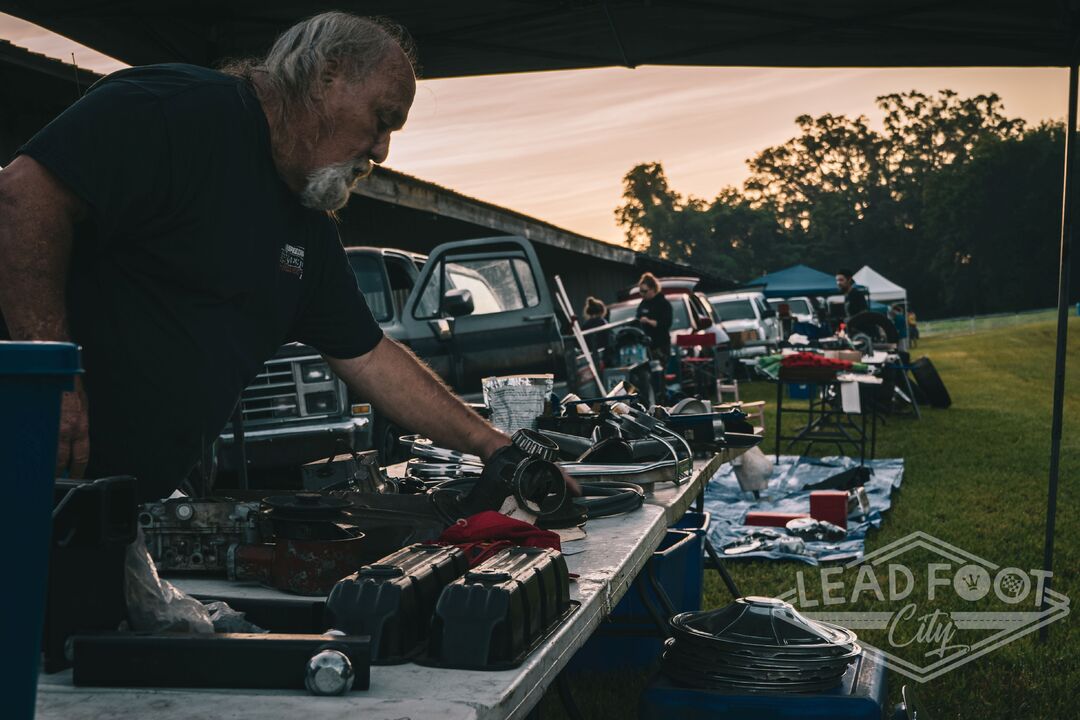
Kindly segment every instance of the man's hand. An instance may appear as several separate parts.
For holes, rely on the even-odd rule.
[[[361,397],[371,402],[377,410],[399,426],[428,437],[438,445],[478,455],[484,462],[497,450],[511,442],[506,434],[490,425],[463,402],[425,365],[408,350],[386,336],[372,351],[358,358],[344,359],[326,358],[335,373]],[[574,495],[580,495],[579,485],[563,471],[567,486]]]
[[[57,477],[82,478],[89,459],[89,446],[87,400],[80,378],[76,378],[75,391],[63,393],[62,399],[56,471]]]
[[[646,317],[642,317],[638,319],[640,323],[651,327],[657,327],[659,321]]]

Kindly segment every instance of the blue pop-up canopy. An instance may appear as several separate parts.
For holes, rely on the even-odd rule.
[[[797,296],[828,296],[838,293],[835,277],[804,265],[800,264],[765,275],[746,283],[746,289],[758,289],[770,298],[785,298]]]

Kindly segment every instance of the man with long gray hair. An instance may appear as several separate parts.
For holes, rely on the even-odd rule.
[[[359,291],[329,212],[343,208],[355,183],[387,158],[391,134],[405,124],[416,88],[411,47],[403,32],[386,22],[330,11],[299,23],[280,36],[264,59],[236,62],[221,72],[180,64],[135,67],[109,75],[20,149],[18,157],[0,173],[0,308],[14,340],[72,341],[82,345],[85,377],[63,400],[58,472],[75,476],[136,475],[144,501],[169,495],[196,462],[204,442],[219,435],[244,387],[283,343],[296,340],[318,348],[341,378],[395,423],[431,437],[436,443],[489,457],[509,441],[453,396],[411,353],[383,335]]]

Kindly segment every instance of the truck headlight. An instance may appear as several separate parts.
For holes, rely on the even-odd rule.
[[[309,384],[313,383],[328,382],[331,378],[331,373],[328,363],[321,361],[316,361],[301,364],[301,378],[303,382]]]
[[[337,411],[337,394],[331,391],[326,392],[319,392],[306,395],[304,400],[306,410],[309,415],[322,414],[329,414]]]

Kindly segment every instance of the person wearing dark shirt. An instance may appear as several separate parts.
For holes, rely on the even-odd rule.
[[[161,498],[175,489],[198,459],[203,443],[221,433],[241,392],[281,344],[297,340],[321,351],[337,375],[395,424],[429,436],[434,442],[488,458],[510,441],[461,402],[410,352],[383,335],[358,288],[330,214],[346,205],[352,186],[388,156],[390,135],[404,124],[416,90],[412,52],[402,32],[383,22],[332,11],[300,22],[280,36],[264,59],[238,62],[225,72],[178,64],[137,67],[111,74],[28,142],[0,176],[0,309],[13,340],[72,341],[82,346],[85,375],[63,399],[56,472],[71,476],[136,475],[142,501]]]
[[[670,331],[673,321],[673,313],[670,303],[662,293],[659,280],[651,272],[642,274],[637,285],[642,299],[636,310],[636,318],[650,339],[650,352],[653,358],[660,361],[662,365],[667,363],[670,347]]]
[[[849,322],[857,315],[870,309],[865,288],[856,284],[850,270],[842,269],[835,276],[837,287],[844,296],[844,310],[845,322]]]
[[[607,309],[604,303],[597,298],[590,296],[586,301],[584,312],[585,319],[580,326],[583,331],[604,327],[607,323],[606,317]],[[603,351],[609,341],[609,331],[598,331],[585,335],[587,345],[590,351],[595,354]]]

